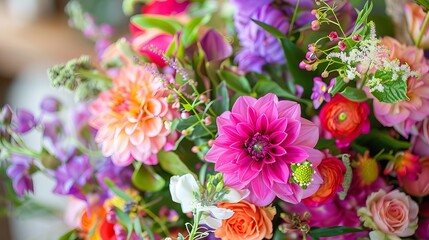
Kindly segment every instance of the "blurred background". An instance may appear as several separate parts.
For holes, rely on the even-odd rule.
[[[81,32],[68,26],[68,19],[64,11],[67,0],[0,0],[0,106],[6,103],[10,104],[13,109],[20,108],[31,109],[36,115],[42,98],[47,95],[57,96],[67,103],[74,104],[73,96],[67,92],[56,90],[50,87],[47,75],[47,69],[55,64],[62,63],[85,54],[95,59],[97,58],[94,48],[94,43],[84,37]],[[54,182],[38,174],[34,179],[35,194],[31,198],[27,205],[9,212],[7,216],[5,211],[0,212],[0,240],[54,240],[69,230],[63,220],[63,210],[67,203],[67,198],[51,194]],[[122,13],[122,0],[80,0],[82,6],[96,18],[98,23],[107,23],[113,26],[117,32],[124,33],[128,31],[127,19]],[[379,35],[392,35],[393,23],[385,14],[386,6],[384,0],[373,1],[376,5],[372,16],[373,20],[391,23],[391,28],[380,29]],[[9,209],[4,197],[4,184],[0,184],[0,199],[1,209]],[[35,149],[41,136],[29,135],[27,140],[32,143]],[[400,6],[399,2],[404,0],[388,0],[392,5]],[[366,1],[358,0],[352,0],[357,7]],[[403,21],[399,18],[398,23]]]
[[[64,11],[67,0],[0,0],[0,106],[6,103],[10,104],[13,108],[26,108],[37,113],[42,98],[47,95],[56,96],[68,103],[73,104],[74,100],[68,92],[56,90],[50,87],[49,80],[47,76],[47,69],[55,64],[62,63],[85,54],[95,58],[94,43],[84,37],[81,32],[68,26],[68,19]],[[67,198],[52,194],[54,182],[38,174],[34,179],[35,193],[28,205],[22,206],[10,212],[6,215],[6,211],[2,211],[0,217],[0,240],[52,240],[57,239],[70,229],[64,224],[62,211],[67,203]],[[81,5],[99,20],[111,24],[120,30],[123,26],[127,32],[127,19],[123,16],[121,7],[122,1],[116,0],[83,0]],[[1,210],[9,207],[4,196],[5,189],[0,189]],[[39,136],[30,135],[26,140],[36,148],[39,141]],[[5,186],[1,183],[0,188]]]

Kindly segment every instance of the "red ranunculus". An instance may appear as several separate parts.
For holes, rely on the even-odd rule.
[[[143,14],[147,14],[166,15],[176,15],[181,13],[185,11],[189,5],[190,1],[188,0],[181,1],[179,0],[155,0],[147,4],[142,7],[141,12]]]
[[[322,160],[320,164],[317,168],[320,173],[322,177],[324,182],[320,187],[317,192],[307,198],[303,199],[303,203],[310,206],[318,206],[328,201],[333,198],[338,191],[342,190],[342,184],[344,180],[344,176],[346,172],[346,168],[342,162],[342,161],[337,158],[333,157],[329,157]]]
[[[322,128],[332,134],[333,138],[338,138],[336,142],[338,147],[346,147],[356,138],[362,133],[367,133],[369,130],[369,121],[368,116],[370,112],[368,104],[365,102],[358,102],[352,101],[339,94],[336,94],[331,101],[324,105],[319,115]]]
[[[107,222],[106,219],[103,219],[100,228],[100,235],[102,240],[117,240],[114,230],[114,224]]]

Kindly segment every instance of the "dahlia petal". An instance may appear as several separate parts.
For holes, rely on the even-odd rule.
[[[260,133],[265,133],[265,132],[268,127],[268,119],[266,115],[264,114],[263,114],[257,119],[256,126],[256,131]]]
[[[164,125],[161,118],[157,117],[153,117],[145,120],[142,125],[142,129],[146,134],[149,137],[153,137],[159,134],[161,131]]]
[[[219,131],[219,133],[222,133],[223,131],[223,127],[230,124],[230,112],[225,112],[219,116],[216,120],[216,123],[218,127]]]
[[[289,118],[293,119],[298,120],[301,118],[301,109],[299,104],[295,102],[289,101],[281,101],[277,104],[278,112],[278,117],[281,118]]]
[[[247,119],[249,123],[253,126],[255,126],[258,118],[258,116],[255,109],[253,107],[249,107],[247,113]]]
[[[305,160],[309,157],[309,155],[306,150],[302,149],[305,147],[291,146],[286,146],[285,149],[287,153],[286,155],[281,158],[284,159],[289,163],[299,163]]]
[[[147,165],[154,165],[158,164],[158,159],[156,154],[151,154],[150,156],[146,158],[143,162],[144,163]]]
[[[247,96],[242,96],[238,98],[234,105],[232,109],[232,112],[241,114],[242,115],[246,115],[248,110],[248,107],[253,106],[256,102],[257,101],[255,98]]]
[[[108,141],[104,141],[102,145],[102,154],[107,157],[112,155],[114,151],[113,144],[113,140],[106,140]]]
[[[205,157],[205,160],[209,162],[216,162],[222,155],[226,150],[223,148],[218,147],[216,144],[214,144],[207,153]]]
[[[277,196],[284,201],[294,204],[300,203],[303,197],[303,191],[299,186],[299,185],[295,183],[291,183],[293,184],[290,184],[291,194],[289,195],[279,194],[283,192],[279,192],[277,191],[281,190],[279,185],[278,184],[274,184],[273,187],[274,191],[276,191]]]
[[[237,172],[230,174],[225,174],[224,177],[225,186],[227,186],[231,187],[235,189],[239,189],[243,190],[243,188],[245,188],[247,184],[246,182],[241,182],[239,181]]]
[[[144,132],[143,132],[139,130],[138,130],[133,133],[133,134],[129,136],[130,141],[132,145],[138,145],[142,143],[144,139]]]
[[[148,151],[139,151],[139,148],[137,147],[133,147],[131,150],[131,154],[134,159],[140,162],[144,162],[146,158],[148,158],[150,154],[150,152]]]
[[[270,135],[270,143],[274,145],[278,145],[282,143],[287,137],[288,135],[287,133],[278,131],[279,132],[275,132],[271,134]]]
[[[260,171],[256,171],[252,170],[251,165],[241,165],[240,167],[239,165],[238,178],[240,182],[245,182],[247,183],[252,180],[256,177],[258,176],[259,172]]]
[[[250,168],[254,171],[260,172],[265,164],[263,161],[253,161],[250,166],[252,167]]]
[[[286,154],[287,153],[285,149],[283,147],[279,146],[276,146],[274,145],[269,148],[269,154],[274,157],[282,156]]]
[[[277,183],[275,183],[270,187],[277,196],[278,197],[283,200],[287,199],[289,200],[293,194],[293,190],[292,189],[291,184]],[[289,202],[291,201],[286,201]]]
[[[113,146],[114,152],[120,153],[121,152],[125,151],[126,148],[127,150],[129,143],[129,138],[124,134],[126,133],[122,133],[115,137],[113,141]]]
[[[235,126],[224,126],[223,129],[224,134],[232,141],[236,141],[241,139],[243,137],[239,134],[238,134],[236,129]]]
[[[162,149],[162,148],[165,144],[167,140],[165,137],[159,136],[158,137],[150,138],[151,146],[151,151],[152,153],[156,153],[160,150]]]
[[[270,188],[264,184],[264,181],[263,181],[261,176],[258,176],[258,177],[252,180],[249,185],[250,195],[255,195],[255,197],[259,199],[263,199],[270,195],[272,192]]]
[[[257,100],[257,101],[253,107],[258,110],[259,110],[259,114],[265,114],[270,121],[272,121],[278,118],[278,111],[276,106],[278,102],[278,99],[276,95],[270,93],[266,95]]]
[[[324,154],[320,151],[316,149],[309,147],[303,146],[299,147],[304,150],[308,155],[307,160],[311,162],[313,165],[313,167],[317,167],[320,163],[324,157]]]
[[[314,147],[317,144],[319,136],[319,129],[315,124],[308,120],[303,118],[301,118],[301,128],[298,136],[294,142],[294,145],[302,145],[310,147]]]
[[[147,98],[146,103],[143,108],[147,115],[148,114],[154,116],[159,116],[162,111],[162,106],[161,102],[156,99],[148,99]]]
[[[284,146],[287,145],[294,143],[299,136],[301,128],[301,122],[291,119],[289,119],[288,124],[285,131],[286,132],[289,134],[283,143]]]
[[[282,183],[286,185],[289,180],[289,173],[290,175],[289,169],[286,163],[285,162],[280,160],[275,163],[277,164],[266,165],[264,169],[263,175],[267,176],[271,183],[274,181],[278,183]]]
[[[236,125],[240,123],[246,122],[246,118],[242,115],[234,113],[231,113],[229,116],[229,120],[231,120],[227,123],[231,123],[232,121],[232,124]]]
[[[284,118],[280,118],[282,119],[277,119],[271,122],[270,123],[265,133],[270,135],[275,133],[276,132],[285,132],[288,123],[288,119]]]
[[[112,158],[112,162],[119,166],[127,166],[133,162],[134,160],[128,151],[120,153],[114,153],[111,158]]]
[[[254,135],[254,129],[247,123],[240,123],[236,125],[236,129],[238,134],[242,136],[250,136]]]

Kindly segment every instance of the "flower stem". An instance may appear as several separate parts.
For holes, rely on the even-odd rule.
[[[201,217],[202,213],[201,211],[198,211],[196,215],[194,215],[194,221],[191,233],[190,234],[188,239],[190,240],[194,240],[195,235],[197,231]]]
[[[297,1],[293,15],[289,26],[288,35],[290,35],[293,29],[294,23],[296,19],[298,11],[299,3],[300,5],[300,0],[297,0]]]
[[[425,34],[427,25],[429,21],[429,12],[427,12],[425,17],[421,30],[420,34],[417,41],[416,45],[419,49],[420,45],[420,44],[424,34]]]

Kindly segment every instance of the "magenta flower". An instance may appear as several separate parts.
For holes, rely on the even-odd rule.
[[[251,97],[240,97],[236,102],[231,111],[227,111],[217,118],[217,124],[219,131],[219,135],[215,140],[213,146],[206,155],[206,160],[215,163],[215,170],[224,173],[225,184],[235,189],[250,189],[248,200],[256,205],[263,206],[272,202],[276,196],[287,202],[298,203],[301,199],[312,195],[319,187],[322,181],[319,173],[314,170],[323,158],[323,154],[313,148],[318,140],[318,129],[316,125],[300,116],[301,112],[299,104],[289,101],[281,101],[273,94],[268,94],[258,100]]]

